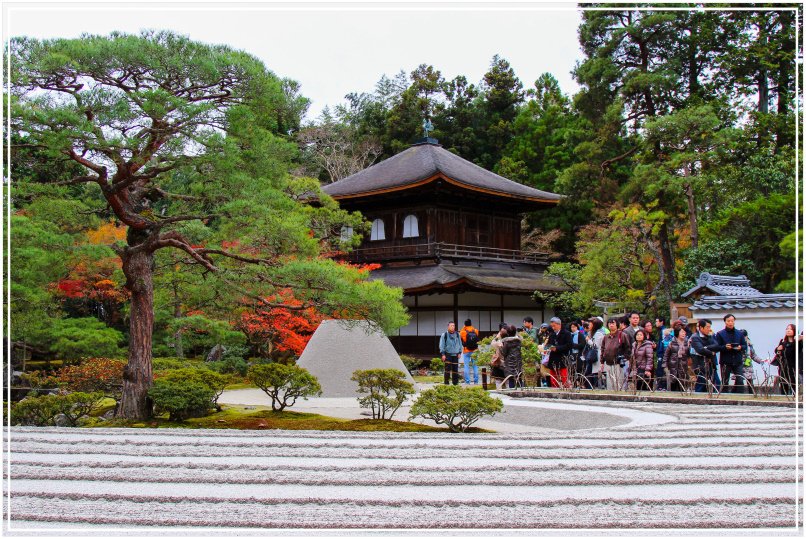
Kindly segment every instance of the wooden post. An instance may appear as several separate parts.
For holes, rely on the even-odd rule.
[[[487,375],[487,371],[486,367],[482,367],[481,370],[481,374],[482,388],[486,391],[488,387]]]

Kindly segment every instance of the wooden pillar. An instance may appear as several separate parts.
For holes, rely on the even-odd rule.
[[[461,327],[458,318],[458,294],[454,292],[453,297],[453,318],[457,328],[457,332]]]
[[[504,318],[504,294],[500,294],[500,323],[502,323],[505,321]]]

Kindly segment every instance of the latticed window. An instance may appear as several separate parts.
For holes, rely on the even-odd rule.
[[[419,237],[418,222],[418,218],[414,215],[409,215],[404,218],[403,234],[403,238]]]
[[[383,219],[375,219],[372,224],[371,235],[371,241],[385,240],[385,227]]]

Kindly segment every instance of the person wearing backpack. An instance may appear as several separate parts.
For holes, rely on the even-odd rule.
[[[458,331],[457,333],[455,323],[451,321],[448,325],[447,331],[441,335],[439,343],[439,350],[445,366],[444,375],[444,381],[445,385],[449,385],[449,381],[458,386],[458,359],[462,352],[462,342]]]
[[[478,348],[479,337],[478,330],[472,326],[472,320],[468,319],[464,321],[464,326],[460,332],[460,336],[463,344],[463,352],[462,356],[464,365],[464,384],[470,384],[470,368],[472,365],[473,373],[473,384],[476,385],[479,383],[479,371],[475,359],[471,356]]]

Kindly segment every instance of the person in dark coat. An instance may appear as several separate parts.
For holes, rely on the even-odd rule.
[[[523,370],[522,355],[522,338],[518,335],[516,326],[509,325],[507,329],[507,337],[503,338],[502,350],[504,357],[504,369],[508,382],[509,388],[515,388],[516,381]]]
[[[744,362],[744,355],[747,348],[747,342],[741,331],[735,328],[735,315],[727,314],[723,319],[725,323],[725,328],[715,334],[716,350],[720,353],[719,362],[721,369],[722,390],[727,390],[731,374],[734,376],[734,385],[730,388],[733,393],[745,393]]]
[[[652,341],[648,337],[647,332],[643,329],[638,329],[634,335],[635,341],[632,347],[631,362],[631,384],[635,384],[635,389],[642,391],[650,391],[652,388],[652,375],[654,367],[654,349]]]
[[[689,353],[689,349],[686,342],[687,332],[687,328],[681,324],[674,326],[672,333],[673,337],[664,349],[663,363],[668,379],[667,389],[670,391],[682,391],[688,388],[689,378],[688,370],[691,359]]]
[[[801,375],[803,358],[802,351],[803,344],[802,336],[796,338],[796,328],[794,324],[788,324],[785,331],[785,336],[779,343],[775,350],[777,359],[772,363],[779,368],[778,382],[781,394],[792,394],[796,386],[796,348],[800,348],[799,353],[801,360]]]
[[[712,379],[712,375],[716,364],[716,354],[713,349],[717,346],[711,330],[711,321],[707,319],[702,319],[698,321],[698,328],[696,333],[689,339],[690,351],[692,359],[694,373],[697,375],[697,381],[695,387],[695,392],[705,392],[707,385],[707,381]]]
[[[561,319],[557,317],[553,317],[550,321],[550,328],[549,337],[547,345],[550,352],[548,366],[551,371],[551,381],[552,387],[559,387],[558,380],[561,380],[562,387],[567,387],[568,373],[567,363],[572,345],[572,336],[570,332],[563,327]]]

